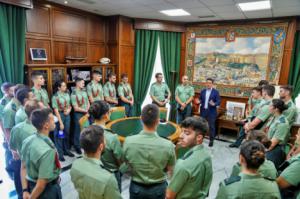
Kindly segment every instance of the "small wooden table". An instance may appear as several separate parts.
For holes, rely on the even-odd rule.
[[[233,130],[237,132],[237,136],[238,138],[240,128],[239,121],[230,119],[228,119],[224,116],[222,116],[217,119],[217,134],[219,138],[220,133],[222,128]]]

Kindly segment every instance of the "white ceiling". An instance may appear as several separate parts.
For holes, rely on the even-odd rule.
[[[57,3],[87,11],[106,16],[113,15],[122,15],[137,18],[145,18],[166,20],[173,21],[189,22],[204,21],[234,20],[237,19],[265,18],[300,15],[300,0],[271,0],[272,10],[267,10],[243,12],[236,6],[237,3],[244,2],[259,1],[257,0],[68,0],[68,4],[64,4],[64,0],[48,0],[48,1]],[[181,8],[191,13],[191,16],[173,17],[167,16],[159,12],[161,10]],[[215,16],[208,18],[199,18],[199,16]]]

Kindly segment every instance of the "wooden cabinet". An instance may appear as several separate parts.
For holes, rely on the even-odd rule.
[[[85,80],[86,84],[90,82],[93,70],[99,70],[102,74],[103,78],[102,79],[102,85],[108,80],[108,75],[111,73],[115,73],[116,69],[116,64],[109,64],[105,65],[97,63],[82,63],[80,64],[31,64],[25,65],[25,78],[27,83],[30,87],[34,86],[31,80],[31,75],[33,71],[39,71],[43,73],[45,80],[45,88],[51,96],[53,94],[55,82],[59,81],[63,81],[67,83],[68,88],[70,89],[75,86],[74,78],[76,73],[80,73],[81,71],[85,71],[86,76]]]

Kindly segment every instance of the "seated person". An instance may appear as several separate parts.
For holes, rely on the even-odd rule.
[[[266,130],[268,137],[271,141],[271,146],[267,149],[268,153],[266,157],[274,163],[276,168],[278,168],[284,161],[286,157],[285,150],[286,144],[288,140],[290,135],[289,130],[289,124],[287,120],[285,115],[282,115],[283,111],[287,109],[287,107],[283,101],[279,99],[273,99],[271,104],[269,108],[270,113],[274,115],[270,120],[267,125],[265,130]]]
[[[237,176],[231,177],[227,179],[220,183],[220,187],[217,194],[217,199],[225,199],[223,198],[238,199],[242,198],[245,199],[279,199],[281,198],[278,186],[274,180],[263,177],[259,174],[258,170],[260,166],[264,163],[265,159],[265,148],[262,144],[257,141],[253,140],[254,141],[247,141],[242,144],[239,157],[242,168],[242,172]]]
[[[290,151],[289,152],[286,159],[288,160],[292,157],[295,156],[300,153],[300,146],[299,148],[300,144],[300,130],[299,128],[297,135],[296,134],[296,139],[294,144]]]
[[[267,177],[275,180],[277,177],[277,171],[273,162],[269,160],[265,159],[264,163],[259,167],[258,172],[260,174],[264,177]],[[252,140],[256,140],[263,144],[265,148],[269,148],[270,144],[271,146],[271,142],[268,138],[266,134],[262,131],[257,130],[253,130],[248,133],[247,139],[248,141]],[[233,166],[231,176],[238,176],[241,171],[241,165],[240,163],[237,163]]]

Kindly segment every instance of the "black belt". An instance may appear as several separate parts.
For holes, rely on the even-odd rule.
[[[165,181],[164,181],[157,183],[146,184],[134,181],[131,182],[139,186],[146,187],[152,187],[164,184],[165,183],[167,182]]]

